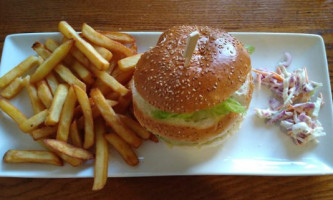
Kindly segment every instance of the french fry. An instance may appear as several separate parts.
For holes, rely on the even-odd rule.
[[[65,142],[53,139],[44,139],[43,141],[45,145],[46,145],[52,149],[57,152],[62,153],[69,156],[80,159],[85,160],[93,159],[94,157],[94,155],[88,151],[84,149],[76,147]]]
[[[44,142],[38,141],[40,144],[50,151],[54,153],[58,156],[64,161],[68,163],[72,166],[75,167],[80,165],[84,162],[82,161],[84,160],[76,158],[72,157],[60,152],[55,151],[54,149],[46,145]]]
[[[0,79],[0,89],[6,86],[15,79],[20,76],[21,76],[29,70],[34,67],[40,64],[42,60],[35,56],[30,56],[27,58],[18,65],[8,72],[3,76]]]
[[[137,148],[141,145],[142,141],[141,139],[137,137],[135,133],[134,133],[123,124],[117,116],[111,106],[109,106],[100,90],[96,88],[95,88],[91,90],[90,94],[92,99],[94,100],[95,104],[103,117],[108,124],[112,127],[115,132],[129,144],[134,147]]]
[[[135,153],[131,148],[122,138],[117,135],[113,133],[111,133],[105,135],[106,140],[116,149],[127,163],[128,164],[132,166],[136,166],[139,162],[139,161],[136,154]]]
[[[136,54],[138,49],[136,43],[132,43],[129,48]]]
[[[14,97],[21,91],[24,86],[24,82],[22,78],[20,77],[18,77],[15,79],[1,91],[1,95],[6,98],[9,99],[13,98]]]
[[[84,142],[83,146],[86,150],[87,149],[93,146],[94,142],[94,127],[92,113],[91,106],[87,95],[85,91],[84,91],[79,87],[75,85],[74,84],[74,89],[76,94],[84,116],[85,126]]]
[[[63,160],[71,165],[71,166],[76,167],[82,164],[83,162],[83,160],[81,159],[69,156],[63,153],[57,153],[59,152],[55,153]]]
[[[60,45],[57,42],[49,38],[49,40],[48,38],[44,44],[45,48],[50,51],[52,52]],[[63,59],[63,61],[67,66],[71,66],[74,63],[75,59],[71,56],[73,55],[69,54]]]
[[[107,69],[109,66],[109,62],[106,61],[93,47],[93,46],[80,37],[77,33],[67,22],[63,21],[61,21],[58,26],[59,30],[65,37],[70,39],[71,38],[75,40],[75,46],[88,58],[90,62],[94,64],[98,69],[103,70]]]
[[[64,65],[60,64],[54,69],[61,78],[66,82],[71,85],[73,84],[77,85],[84,90],[86,90],[86,85],[80,80],[66,67]]]
[[[74,120],[71,125],[70,128],[70,135],[72,143],[74,146],[82,148],[83,146],[81,137],[79,131],[77,124],[77,122],[78,121]]]
[[[44,110],[45,108],[45,107],[41,100],[39,99],[36,87],[32,84],[31,84],[30,80],[30,76],[26,76],[24,79],[24,84],[26,88],[31,101],[32,107],[35,114],[36,114]]]
[[[128,117],[124,115],[118,114],[118,116],[123,123],[124,121],[125,125],[126,125],[135,132],[136,132],[139,137],[146,140],[150,138],[151,133],[149,132],[144,128],[137,122],[129,117]]]
[[[44,44],[47,49],[52,52],[56,49],[59,45],[57,42],[52,39],[51,40],[50,38],[46,40]]]
[[[50,164],[54,165],[61,166],[63,165],[62,161],[53,153],[48,151],[38,150],[8,150],[5,154],[3,160],[8,163],[35,163]]]
[[[118,93],[114,92],[109,92],[106,96],[105,94],[105,98],[111,100],[118,100],[120,96]]]
[[[120,83],[123,84],[125,84],[132,79],[133,73],[135,71],[126,71],[120,70],[118,66],[112,71],[111,75]]]
[[[82,110],[81,105],[77,105],[75,109],[74,110],[74,116],[77,118],[81,116],[82,114]],[[89,101],[91,108],[95,107],[95,105],[92,99],[90,98],[89,97]],[[117,102],[113,101],[112,104],[117,104]]]
[[[77,100],[77,98],[73,87],[70,87],[68,91],[68,93],[62,109],[58,126],[57,134],[56,139],[59,140],[66,142],[67,142],[69,134],[70,126],[71,123],[73,118],[75,105]]]
[[[105,31],[98,30],[97,32],[98,32],[111,39],[121,43],[124,44],[130,44],[135,42],[135,41],[134,37],[128,34],[124,33],[117,32]]]
[[[33,48],[35,52],[45,60],[45,58],[46,60],[49,56],[50,58],[51,52],[44,47],[44,45],[37,41],[38,42],[35,42],[32,46],[32,50]]]
[[[101,92],[105,95],[113,91],[112,90],[108,85],[106,85],[101,79],[97,79],[92,86],[92,88],[99,88]]]
[[[95,75],[95,76],[99,78],[102,82],[113,90],[121,94],[122,95],[126,95],[128,93],[128,89],[117,81],[117,80],[105,71],[100,71],[97,69],[93,67],[89,67],[89,68]]]
[[[68,68],[61,64],[54,66],[54,69],[61,78],[66,82],[70,84],[75,84],[81,87],[81,88],[85,90],[86,88],[85,84],[76,77]],[[41,43],[37,42],[35,42],[32,48],[39,54],[42,58],[47,59],[51,56],[51,52],[48,51]]]
[[[105,137],[104,139],[104,135],[106,132],[106,128],[101,118],[100,118],[95,121],[96,146],[94,173],[94,183],[92,189],[93,191],[99,190],[103,188],[107,180],[108,172],[108,147]]]
[[[73,40],[68,40],[57,48],[43,63],[39,66],[31,77],[31,82],[33,83],[37,82],[41,80],[51,72],[53,68],[57,66],[57,64],[61,62],[65,57],[73,46],[74,42]]]
[[[93,84],[94,80],[90,71],[83,66],[80,62],[76,61],[74,61],[70,68],[76,73],[81,80],[87,84]]]
[[[53,96],[46,82],[46,81],[43,80],[38,83],[37,84],[37,94],[39,98],[46,108],[48,108],[50,107],[52,102]]]
[[[92,108],[92,114],[94,119],[100,116],[101,114],[98,109],[95,105],[92,105],[91,110]],[[84,127],[83,128],[84,124],[84,116],[81,116],[78,120],[78,127],[79,129],[83,129]],[[112,107],[118,104],[118,102],[111,100],[106,100],[109,105],[110,106]]]
[[[13,119],[17,124],[19,124],[23,121],[26,121],[27,119],[27,117],[18,109],[16,107],[6,100],[0,97],[0,109]]]
[[[77,59],[77,61],[78,61],[84,65],[85,66],[89,66],[90,64],[90,62],[88,58],[82,53],[81,52],[80,50],[75,47],[74,47],[71,52],[71,55]]]
[[[126,56],[131,56],[133,55],[133,51],[127,47],[120,43],[110,39],[102,34],[101,34],[96,31],[91,27],[85,23],[84,23],[82,27],[82,32],[83,36],[89,40],[91,42],[95,44],[106,48],[113,52],[113,51],[116,52],[120,53]]]
[[[46,127],[41,127],[43,128],[36,129],[31,132],[31,136],[32,136],[34,140],[38,140],[43,139],[56,134],[57,130],[57,127],[55,126],[51,127],[50,125],[50,127],[44,126]]]
[[[120,70],[125,71],[134,71],[134,69],[137,63],[141,57],[142,55],[142,53],[138,54],[128,57],[122,59],[118,61],[118,66]]]
[[[46,80],[48,84],[48,85],[50,88],[53,95],[54,95],[57,88],[59,84],[59,83],[56,77],[53,73],[52,71],[51,73],[46,76]]]
[[[48,113],[46,109],[34,115],[28,119],[20,123],[19,124],[20,129],[24,132],[29,133],[34,130],[38,128],[38,126],[42,124],[45,120],[47,116]]]
[[[123,96],[120,96],[118,99],[118,103],[114,108],[115,112],[120,113],[124,113],[128,108],[132,101],[132,93],[130,92]]]
[[[59,121],[61,112],[67,95],[68,94],[68,90],[67,86],[63,84],[59,84],[57,88],[54,96],[53,99],[48,115],[45,121],[45,124],[51,126],[49,125],[54,125],[58,123]]]
[[[113,54],[107,49],[103,47],[95,45],[93,45],[96,50],[102,57],[108,61],[110,61],[112,58]]]
[[[159,141],[159,139],[153,134],[151,134],[149,140],[153,141],[154,143],[158,143]]]
[[[106,70],[105,71],[110,74],[111,74],[113,70],[117,67],[118,63],[117,63],[119,59],[118,58],[119,56],[118,55],[114,53],[110,62],[110,67]]]

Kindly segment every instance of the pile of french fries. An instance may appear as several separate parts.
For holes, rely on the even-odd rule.
[[[0,109],[14,120],[22,132],[30,135],[36,141],[45,146],[46,150],[8,150],[4,156],[4,161],[10,163],[41,163],[62,166],[64,161],[73,166],[80,166],[85,160],[94,159],[94,177],[93,190],[99,190],[103,188],[106,182],[108,174],[108,144],[116,149],[128,165],[135,166],[139,161],[134,149],[138,148],[144,140],[159,141],[153,135],[142,127],[133,117],[131,110],[131,94],[128,85],[132,77],[135,66],[141,55],[137,53],[136,41],[132,36],[124,33],[101,31],[97,31],[88,25],[84,23],[82,27],[82,33],[78,34],[66,21],[60,21],[58,28],[64,37],[61,43],[48,38],[45,43],[36,42],[31,46],[37,54],[30,56],[0,78]],[[34,116],[27,117],[7,100],[13,98],[25,87],[30,98]],[[33,67],[33,72],[28,74]]]

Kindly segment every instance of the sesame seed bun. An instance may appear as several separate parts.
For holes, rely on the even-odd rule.
[[[250,58],[246,50],[238,40],[221,29],[209,27],[193,26],[176,26],[163,33],[160,37],[156,46],[142,55],[137,65],[134,74],[134,84],[138,92],[149,103],[159,109],[164,111],[178,113],[189,113],[208,108],[218,104],[227,99],[237,90],[243,85],[251,68]],[[195,31],[199,31],[200,37],[189,66],[184,68],[184,60],[183,55],[186,44],[187,35]]]
[[[210,108],[232,97],[247,109],[252,98],[253,86],[250,57],[243,44],[223,30],[217,28],[196,26],[175,26],[163,33],[160,37],[156,46],[143,54],[137,64],[131,84],[133,99],[133,106],[134,114],[141,125],[153,133],[165,139],[170,142],[178,144],[201,144],[209,142],[225,134],[232,133],[231,128],[242,121],[245,113],[235,113],[231,112],[221,116],[214,116],[204,117],[199,120],[188,120],[180,118],[174,118],[156,119],[152,113],[157,110],[175,114],[191,113]],[[189,65],[185,68],[183,55],[186,45],[187,36],[194,31],[198,31],[200,36]]]

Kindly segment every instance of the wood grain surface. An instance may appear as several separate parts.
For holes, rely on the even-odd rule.
[[[18,1],[0,0],[0,52],[2,52],[3,43],[6,35],[14,33],[41,32],[57,31],[57,25],[60,20],[66,20],[75,28],[79,28],[84,21],[99,29],[129,31],[163,30],[173,25],[182,24],[215,25],[230,31],[247,31],[312,33],[321,35],[325,40],[331,83],[333,78],[333,0],[327,0],[273,0],[269,1],[259,0],[223,0],[173,1],[159,0],[154,1],[132,0],[123,1],[119,0],[108,1],[104,0],[62,1],[16,0]],[[91,192],[92,179],[40,179],[18,178],[0,178],[0,199],[119,199],[257,199],[316,199],[320,200],[333,199],[333,175],[326,176],[284,177],[246,176],[189,176],[133,178],[109,178],[107,184],[104,189],[98,192]],[[326,130],[330,135],[333,130]]]

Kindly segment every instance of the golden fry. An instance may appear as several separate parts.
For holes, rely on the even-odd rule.
[[[45,43],[44,44],[45,48],[50,51],[52,52],[60,45],[57,42],[51,39],[47,39]],[[69,66],[73,64],[74,60],[74,59],[71,54],[68,54],[63,60],[64,63]]]
[[[1,95],[6,98],[9,99],[13,98],[14,97],[21,91],[24,86],[24,82],[22,78],[20,77],[18,77],[15,79],[1,91]]]
[[[50,136],[55,135],[57,131],[57,127],[55,126],[53,127],[44,127],[37,129],[36,129],[31,132],[31,136],[32,136],[34,140],[37,140],[49,137]]]
[[[131,148],[122,138],[115,134],[111,133],[110,134],[106,134],[105,137],[110,144],[120,153],[123,158],[129,165],[134,166],[138,164],[139,162],[139,161],[136,154],[135,153]]]
[[[85,91],[84,91],[79,87],[75,85],[74,84],[74,89],[76,94],[84,116],[84,118],[85,124],[84,122],[85,128],[84,143],[83,147],[86,149],[87,149],[93,146],[94,142],[94,127],[92,113],[91,107],[88,96],[87,95]]]
[[[86,85],[75,76],[68,68],[61,64],[60,64],[54,69],[61,78],[66,82],[71,85],[73,84],[77,85],[84,90],[86,90]]]
[[[96,146],[95,160],[94,173],[94,183],[92,188],[94,191],[99,190],[103,188],[107,180],[108,174],[108,147],[105,137],[104,139],[104,135],[106,132],[106,128],[102,119],[100,118],[95,121]]]
[[[104,58],[108,61],[110,61],[112,58],[113,54],[107,49],[103,47],[99,46],[93,45],[97,52]]]
[[[60,45],[55,41],[54,40],[49,38],[49,39],[46,40],[45,44],[44,44],[47,49],[52,52]]]
[[[82,148],[83,146],[82,141],[78,127],[76,119],[75,121],[73,121],[70,127],[70,135],[72,143],[74,146]]]
[[[92,73],[87,69],[79,62],[78,61],[74,61],[70,68],[76,73],[81,80],[87,84],[93,84],[94,80],[92,76]]]
[[[132,102],[132,95],[130,91],[129,93],[123,96],[120,96],[118,99],[118,103],[114,108],[115,112],[120,113],[125,113],[129,106]]]
[[[43,63],[39,66],[31,77],[31,82],[33,83],[37,82],[41,80],[51,72],[53,68],[57,66],[65,57],[73,46],[74,42],[73,40],[68,40],[57,48]]]
[[[92,114],[94,119],[100,116],[101,114],[96,105],[92,105],[91,110],[92,108]],[[84,116],[81,116],[78,120],[78,125],[79,129],[83,129],[84,121]],[[111,100],[106,100],[109,105],[110,106],[112,107],[118,104],[118,102]],[[81,111],[81,106],[80,109]]]
[[[103,70],[107,69],[109,66],[109,62],[106,61],[93,47],[93,46],[80,37],[77,33],[67,22],[63,21],[61,21],[58,27],[60,32],[67,38],[71,38],[75,40],[75,46],[88,58],[90,62],[94,64],[98,69]]]
[[[24,121],[22,121],[19,125],[20,129],[24,132],[29,133],[34,130],[38,128],[38,126],[42,124],[45,120],[47,116],[48,112],[46,109],[34,115],[28,119]]]
[[[84,160],[94,159],[94,155],[88,151],[84,149],[76,147],[65,142],[53,139],[44,139],[43,141],[45,145],[46,145],[55,151],[61,153],[65,154],[72,157]]]
[[[5,154],[3,160],[8,163],[35,163],[50,164],[60,166],[64,165],[63,164],[63,162],[53,153],[48,151],[38,150],[8,150]]]
[[[98,32],[111,39],[121,43],[124,44],[130,44],[135,43],[135,41],[134,37],[128,34],[124,33],[116,32],[106,31],[102,31],[98,30],[97,32]]]
[[[44,47],[44,45],[37,41],[37,42],[34,43],[32,47],[32,49],[34,49],[36,53],[44,59],[44,60],[51,56],[51,52]]]
[[[128,89],[117,81],[117,80],[105,71],[100,71],[93,67],[88,68],[95,74],[95,76],[99,78],[102,82],[113,90],[121,94],[122,95],[126,95],[128,93]]]
[[[101,92],[105,95],[113,91],[112,90],[108,85],[106,85],[101,79],[97,79],[92,86],[92,88],[99,88]]]
[[[126,117],[128,116],[118,114],[118,116],[121,120],[123,122],[131,129],[138,134],[141,138],[146,140],[150,138],[151,133],[149,132],[144,128],[137,122],[129,117]]]
[[[45,124],[48,125],[54,125],[58,123],[60,118],[60,116],[65,100],[68,93],[68,89],[66,85],[62,84],[59,84],[56,91],[47,117],[45,121]]]
[[[95,44],[106,48],[113,52],[121,53],[122,54],[126,56],[131,56],[133,55],[133,51],[127,47],[120,43],[110,39],[102,34],[101,34],[96,31],[91,27],[85,23],[84,23],[82,27],[82,33],[85,38],[86,38],[91,42]]]
[[[32,107],[35,114],[36,114],[44,110],[45,108],[45,107],[41,100],[39,99],[36,87],[32,84],[30,82],[30,77],[28,76],[27,75],[24,79],[24,84],[26,88],[31,101]]]
[[[68,163],[72,166],[75,167],[80,165],[84,162],[82,161],[84,160],[76,158],[72,157],[60,152],[55,151],[54,149],[49,146],[48,147],[45,143],[41,142],[38,141],[38,142],[50,151],[54,153],[58,156],[64,161]]]
[[[23,75],[25,73],[32,68],[40,64],[42,60],[35,56],[30,56],[27,58],[18,65],[4,75],[0,78],[0,89],[6,86],[16,78]]]
[[[127,71],[134,71],[134,69],[137,63],[141,57],[142,55],[142,53],[138,54],[128,57],[122,59],[118,61],[118,66],[120,70]]]
[[[0,97],[0,109],[13,119],[17,124],[21,124],[20,123],[27,120],[27,118],[22,112],[9,102],[6,100]]]
[[[85,90],[86,88],[85,84],[76,77],[68,68],[61,64],[54,66],[54,69],[61,78],[66,82],[70,84],[75,84],[79,86],[83,89]],[[47,59],[51,56],[51,52],[48,51],[41,43],[37,42],[35,42],[33,46],[33,48],[39,55],[45,59]]]
[[[82,164],[83,162],[83,160],[78,158],[72,157],[65,154],[64,153],[56,152],[57,155],[63,160],[71,165],[71,166],[76,167]]]
[[[67,142],[69,134],[70,129],[70,125],[72,121],[74,114],[74,110],[77,99],[76,95],[74,91],[73,87],[70,87],[68,91],[68,93],[62,109],[58,126],[57,134],[56,139],[59,140],[66,142]]]
[[[52,71],[51,73],[46,76],[46,80],[48,84],[48,85],[50,88],[53,95],[54,95],[57,88],[59,84],[59,83],[56,77],[53,73]]]
[[[49,108],[51,105],[53,97],[52,93],[47,84],[46,81],[42,80],[37,85],[37,94],[39,98],[46,108]]]
[[[109,92],[106,96],[105,94],[105,98],[110,100],[114,100],[117,101],[119,99],[120,95],[118,93],[114,92]]]
[[[96,88],[95,88],[91,90],[90,94],[101,114],[107,123],[112,127],[115,132],[129,144],[134,147],[137,148],[141,145],[142,141],[141,139],[137,137],[135,133],[134,133],[121,122],[114,111],[111,106],[109,106],[100,90]]]
[[[129,71],[124,71],[119,69],[119,66],[117,66],[112,72],[111,74],[119,83],[124,84],[125,84],[132,79],[132,78],[134,71],[128,70]]]
[[[82,53],[81,52],[80,50],[75,47],[74,47],[71,52],[71,55],[78,61],[85,66],[89,66],[90,64],[90,62],[88,58]]]

